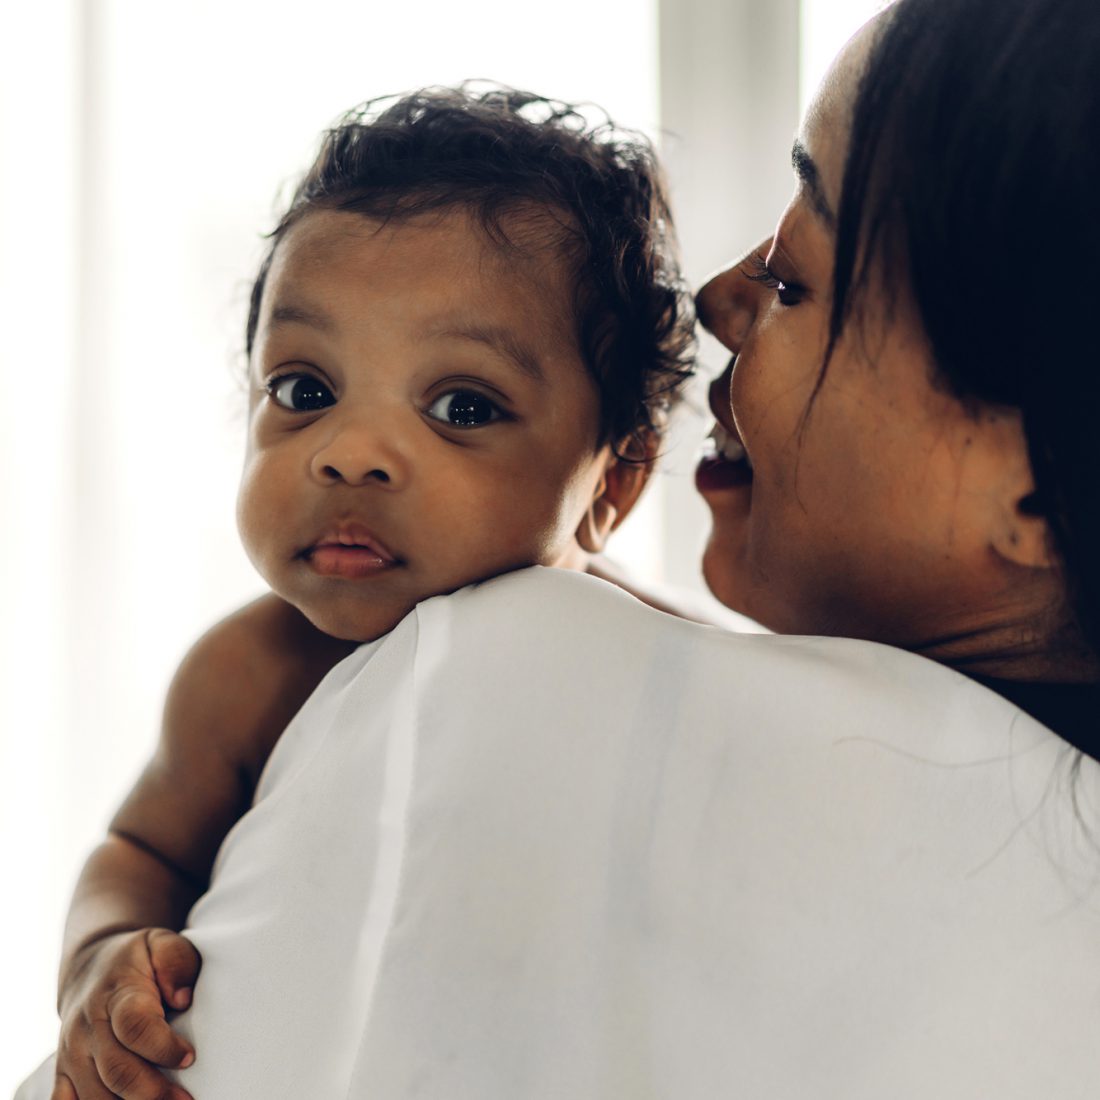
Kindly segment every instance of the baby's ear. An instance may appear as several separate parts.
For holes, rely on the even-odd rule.
[[[597,485],[593,499],[577,530],[577,542],[585,552],[596,554],[601,553],[610,534],[620,525],[636,504],[656,464],[659,439],[655,433],[639,434],[608,450],[605,468]]]

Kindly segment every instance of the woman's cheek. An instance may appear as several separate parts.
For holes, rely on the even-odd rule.
[[[763,310],[757,323],[745,341],[734,362],[730,385],[730,398],[737,428],[745,441],[757,432],[757,427],[770,405],[777,387],[782,387],[785,368],[781,334],[777,332],[769,313]]]

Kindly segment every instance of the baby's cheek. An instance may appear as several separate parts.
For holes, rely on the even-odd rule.
[[[442,587],[455,588],[521,567],[536,564],[550,564],[547,560],[557,539],[557,523],[552,507],[548,510],[545,503],[527,497],[513,496],[506,499],[499,496],[482,501],[466,498],[463,507],[452,512],[446,531],[432,540],[432,570]]]
[[[274,528],[273,520],[284,513],[284,492],[277,466],[265,452],[247,456],[238,491],[236,513],[238,529],[244,547],[251,561],[263,573],[264,550]]]
[[[575,547],[574,535],[584,511],[580,504],[564,495],[545,495],[539,499],[530,499],[513,509],[508,519],[506,538],[501,540],[508,545],[512,560],[523,564],[558,565]]]

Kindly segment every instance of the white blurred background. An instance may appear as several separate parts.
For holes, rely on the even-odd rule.
[[[537,8],[506,0],[398,5],[340,0],[196,0],[184,5],[145,0],[38,0],[7,11],[0,47],[0,509],[0,866],[7,881],[0,931],[0,1099],[9,1095],[55,1040],[54,975],[67,896],[81,862],[152,747],[163,691],[179,657],[204,627],[263,589],[235,540],[233,505],[245,423],[238,378],[247,292],[281,188],[308,164],[319,131],[347,107],[374,95],[484,76],[566,99],[599,102],[618,120],[659,138],[671,173],[687,269],[694,282],[768,233],[791,190],[787,156],[800,109],[844,40],[880,5],[878,0],[568,0]],[[705,534],[705,512],[691,493],[691,468],[705,426],[700,417],[686,419],[663,475],[612,547],[614,555],[646,579],[700,589],[697,560]],[[704,354],[714,371],[722,359],[708,343]]]

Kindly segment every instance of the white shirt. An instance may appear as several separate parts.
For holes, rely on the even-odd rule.
[[[592,577],[532,569],[423,603],[386,638],[360,649],[331,673],[276,745],[251,809],[224,841],[210,890],[193,911],[190,934],[205,958],[192,1009],[176,1022],[197,1046],[197,1063],[176,1077],[199,1100],[281,1097],[317,1100],[509,1100],[751,1097],[832,1100],[1094,1098],[1100,1085],[1100,769],[1009,703],[944,667],[892,648],[848,640],[736,635],[671,619]]]

